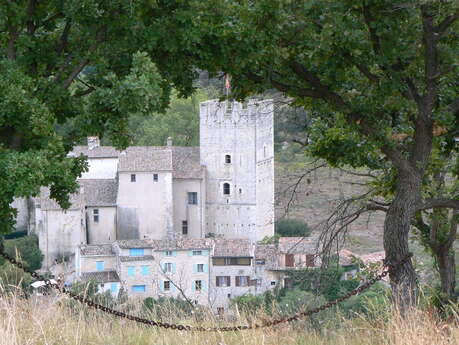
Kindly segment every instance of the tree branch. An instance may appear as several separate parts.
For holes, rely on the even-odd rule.
[[[437,33],[438,33],[439,37],[440,38],[454,22],[458,19],[459,19],[459,11],[456,12],[456,13],[447,17],[435,28]]]
[[[426,199],[417,206],[416,210],[418,211],[436,208],[449,208],[459,210],[459,200],[451,199]]]

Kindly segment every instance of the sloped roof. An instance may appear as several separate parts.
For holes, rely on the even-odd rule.
[[[84,198],[86,206],[116,206],[118,186],[117,180],[113,179],[88,179],[84,180],[80,180],[79,183],[83,188]]]
[[[93,280],[99,283],[115,282],[119,282],[120,280],[118,275],[116,271],[100,271],[96,272],[83,272],[81,275],[81,281],[85,282]]]
[[[279,243],[278,247],[280,253],[297,254],[311,254],[315,252],[317,243],[316,241],[310,238],[300,237],[279,237]]]
[[[147,261],[154,260],[154,257],[151,255],[146,255],[144,256],[119,256],[120,261],[123,262],[144,261]]]
[[[254,257],[254,246],[249,239],[215,239],[214,242],[215,243],[213,256],[218,257]]]
[[[186,178],[203,178],[204,171],[204,167],[200,163],[200,151],[199,147],[172,147],[172,155],[173,177],[185,179]]]
[[[370,253],[368,254],[360,255],[360,258],[364,264],[366,264],[380,262],[385,259],[385,253],[384,251],[380,251],[378,252]]]
[[[339,261],[340,265],[347,266],[353,265],[356,258],[358,258],[360,257],[356,254],[348,250],[344,249],[343,249],[338,252],[339,257]]]
[[[172,170],[172,153],[170,147],[140,146],[134,146],[128,148],[119,155],[118,172],[140,172],[163,171]]]
[[[71,152],[68,155],[79,156],[82,154],[87,157],[90,158],[117,158],[121,152],[121,151],[118,150],[111,146],[100,146],[90,149],[86,146],[75,146]]]
[[[50,189],[47,187],[42,187],[39,197],[34,199],[40,204],[42,210],[63,210],[56,201],[50,197]],[[70,206],[68,210],[77,210],[83,207],[84,202],[82,194],[78,193],[74,193],[69,195]]]
[[[123,249],[138,248],[153,248],[153,244],[149,240],[139,239],[131,239],[129,240],[118,240],[114,242],[119,246],[119,247]]]
[[[213,241],[210,239],[201,239],[181,238],[176,239],[155,240],[151,240],[154,250],[189,250],[210,249],[213,245]]]
[[[87,256],[104,255],[110,256],[108,255],[114,255],[113,249],[111,244],[98,244],[94,245],[81,245],[80,248],[81,255]]]

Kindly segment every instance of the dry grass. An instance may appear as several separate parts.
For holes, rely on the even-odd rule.
[[[71,312],[63,299],[59,297],[24,300],[15,296],[0,297],[0,345],[38,344],[49,345],[81,345],[123,345],[162,344],[193,345],[202,344],[255,345],[294,344],[317,345],[358,345],[362,344],[383,345],[444,345],[459,344],[458,314],[448,323],[441,323],[433,314],[423,311],[415,311],[404,319],[394,314],[385,322],[382,317],[371,322],[362,318],[357,318],[351,321],[343,320],[333,322],[333,326],[325,327],[319,332],[311,329],[304,323],[289,324],[266,329],[233,333],[200,333],[173,331],[145,327],[126,320],[121,320],[82,308],[75,312]],[[209,325],[218,322],[212,318],[203,322]],[[184,320],[189,324],[194,322],[190,320]]]

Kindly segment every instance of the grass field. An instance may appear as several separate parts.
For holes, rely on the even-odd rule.
[[[25,300],[14,296],[0,297],[0,345],[137,345],[166,344],[189,345],[213,344],[218,345],[256,345],[294,344],[317,345],[358,345],[362,344],[381,345],[444,345],[459,344],[459,319],[455,313],[449,322],[442,322],[429,312],[416,310],[403,320],[395,313],[381,315],[370,321],[357,316],[352,320],[341,319],[338,315],[328,324],[322,324],[320,330],[314,330],[305,322],[300,321],[271,328],[227,333],[201,333],[165,330],[137,325],[131,321],[116,319],[97,312],[88,311],[84,307],[71,311],[61,297]],[[204,325],[214,325],[219,322],[209,315],[205,320],[201,321]],[[187,324],[197,324],[195,320],[181,320]],[[259,318],[268,318],[262,314]],[[241,319],[234,322],[241,323]]]

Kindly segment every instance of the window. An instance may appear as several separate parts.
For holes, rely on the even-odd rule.
[[[93,219],[95,223],[98,223],[99,221],[99,209],[93,209]]]
[[[101,271],[105,270],[104,269],[104,261],[96,261],[96,270]]]
[[[188,223],[185,219],[183,222],[182,220],[182,233],[183,235],[187,235],[188,233]]]
[[[285,266],[288,267],[294,267],[294,255],[292,254],[285,254]]]
[[[232,265],[241,266],[250,266],[251,264],[251,258],[237,257],[222,257],[220,258],[213,258],[213,265],[216,266],[228,266]]]
[[[225,155],[225,163],[227,164],[231,164],[231,155]]]
[[[149,266],[141,266],[141,269],[142,275],[147,276],[149,275]]]
[[[130,249],[130,256],[144,256],[144,249],[142,248],[134,248]]]
[[[153,180],[154,182],[158,182],[158,174],[153,174]]]
[[[173,270],[173,264],[171,263],[164,263],[163,267],[163,271],[169,273],[171,273]]]
[[[116,294],[118,291],[118,283],[111,283],[110,288],[111,293]]]
[[[201,273],[204,272],[204,264],[197,264],[196,269],[197,273]]]
[[[173,251],[165,251],[165,256],[173,256]]]
[[[133,266],[128,266],[127,269],[127,275],[130,276],[134,276],[135,271],[135,267]]]
[[[196,205],[198,202],[197,192],[188,192],[188,204]]]
[[[250,277],[248,276],[236,276],[235,282],[237,287],[245,287],[249,286]]]
[[[226,195],[230,195],[230,184],[228,183],[224,183],[223,186],[223,194]]]
[[[130,176],[131,178],[131,182],[136,182],[136,175],[135,174],[131,174]]]
[[[315,258],[313,254],[307,254],[306,257],[306,266],[309,267],[315,267]]]
[[[164,284],[163,287],[164,291],[170,291],[171,287],[171,282],[169,281],[164,281],[163,284]]]
[[[144,285],[133,285],[131,289],[133,293],[134,292],[145,292],[146,288],[146,286]]]
[[[270,285],[271,283],[271,286],[275,286],[276,285],[276,281],[271,281]]]
[[[255,261],[256,265],[265,265],[266,262],[265,259],[258,259]]]
[[[193,250],[192,253],[193,256],[200,256],[202,255],[202,251],[200,250]]]
[[[202,291],[202,281],[200,280],[196,280],[195,282],[194,280],[195,290],[196,291]]]
[[[231,280],[230,276],[216,276],[216,286],[219,287],[227,287],[231,286]]]

